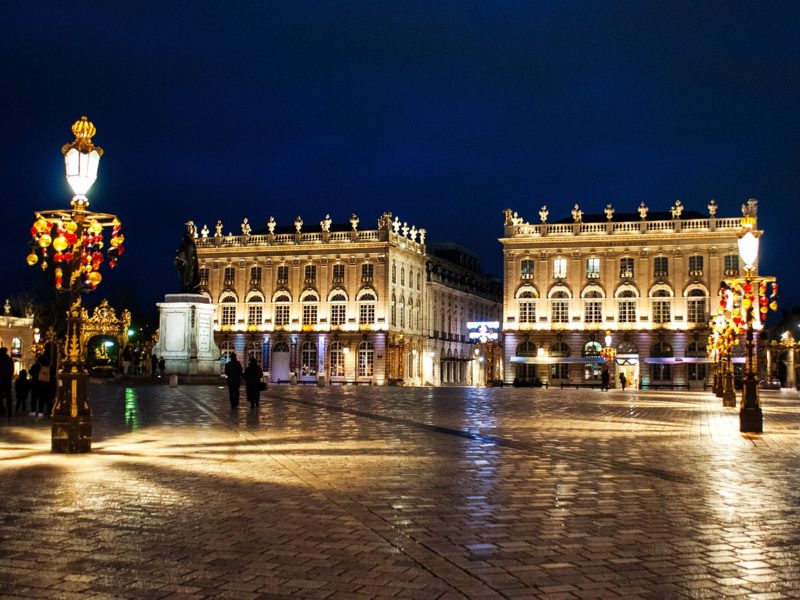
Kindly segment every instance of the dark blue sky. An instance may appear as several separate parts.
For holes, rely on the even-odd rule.
[[[153,304],[178,285],[171,262],[186,219],[211,225],[219,218],[234,232],[245,215],[258,228],[272,215],[283,225],[300,213],[307,223],[317,223],[328,211],[337,222],[355,213],[370,227],[384,209],[429,231],[429,241],[456,241],[480,253],[485,271],[500,273],[501,210],[509,206],[531,221],[544,203],[556,221],[577,201],[586,212],[598,211],[609,202],[627,213],[644,200],[654,210],[665,210],[678,197],[690,209],[705,212],[708,199],[717,198],[722,216],[739,215],[739,205],[751,196],[760,199],[760,224],[764,229],[761,270],[781,279],[784,305],[800,302],[800,284],[795,279],[800,143],[800,4],[793,2],[419,2],[170,2],[151,3],[20,2],[4,8],[2,123],[6,146],[2,163],[8,227],[0,242],[5,296],[29,285],[34,270],[24,265],[32,211],[63,206],[70,201],[59,147],[72,139],[68,126],[84,113],[98,126],[95,141],[106,150],[91,197],[91,209],[119,214],[125,228],[127,253],[92,296],[93,303],[108,294],[113,303]]]

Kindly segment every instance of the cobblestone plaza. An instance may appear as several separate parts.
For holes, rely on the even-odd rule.
[[[345,598],[796,598],[800,593],[800,397],[794,392],[764,393],[765,434],[751,437],[738,433],[738,413],[710,394],[697,392],[601,392],[597,390],[272,386],[257,413],[243,406],[231,414],[225,389],[213,385],[171,387],[134,382],[93,384],[90,391],[95,413],[93,453],[86,455],[50,454],[50,422],[25,416],[0,425],[0,598]]]

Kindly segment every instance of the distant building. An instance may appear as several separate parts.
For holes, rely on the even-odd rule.
[[[28,369],[35,359],[31,349],[34,343],[33,314],[29,313],[22,317],[13,315],[10,303],[6,299],[0,319],[0,346],[8,348],[8,352],[14,362],[14,370],[15,376],[22,369]]]
[[[619,373],[624,373],[630,386],[671,385],[701,390],[711,377],[706,350],[710,312],[719,308],[717,293],[724,277],[738,276],[741,267],[737,243],[741,217],[718,218],[716,202],[710,203],[708,216],[685,210],[679,201],[667,212],[650,212],[643,202],[636,213],[615,213],[610,204],[602,215],[585,215],[576,204],[570,218],[554,223],[548,222],[549,212],[542,206],[539,223],[530,224],[508,209],[501,240],[504,254],[503,326],[506,382],[580,383],[598,379],[604,360],[600,355],[607,330],[617,355],[611,369],[612,384],[618,384]]]
[[[217,305],[213,333],[223,356],[234,351],[241,357],[255,357],[274,382],[308,382],[419,385],[441,381],[441,366],[435,375],[431,352],[439,365],[442,351],[464,353],[463,331],[457,339],[431,341],[427,301],[430,260],[426,247],[426,232],[384,212],[375,228],[362,229],[355,214],[346,224],[336,224],[328,217],[309,228],[299,216],[292,225],[280,227],[271,217],[265,229],[254,234],[246,219],[241,225],[241,235],[223,234],[220,221],[212,234],[205,225],[196,240],[202,290]],[[484,285],[476,283],[481,277],[472,267],[458,263],[449,270],[472,274],[468,284],[458,278],[452,283],[459,298]],[[465,314],[484,300],[478,295],[473,303],[463,302]],[[424,374],[426,356],[429,372]]]
[[[435,385],[482,385],[486,379],[481,362],[481,352],[474,339],[470,339],[467,324],[471,322],[499,322],[502,311],[502,288],[499,279],[482,273],[477,255],[457,244],[439,244],[427,246],[426,285],[427,308],[425,357],[423,370],[425,382]]]

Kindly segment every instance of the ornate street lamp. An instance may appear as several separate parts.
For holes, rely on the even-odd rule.
[[[739,235],[738,244],[740,256],[744,264],[745,274],[744,279],[735,279],[730,281],[731,286],[737,290],[739,298],[739,310],[733,313],[734,326],[745,327],[746,364],[740,413],[740,432],[759,433],[763,431],[763,414],[760,406],[754,352],[754,330],[763,328],[763,321],[769,310],[777,310],[777,284],[774,277],[753,276],[758,255],[760,232],[756,230],[756,201],[750,200],[743,208],[742,228]]]
[[[607,331],[604,338],[605,345],[606,346],[602,348],[600,353],[601,357],[605,358],[609,365],[615,360],[617,353],[617,349],[612,346],[612,341],[611,330]]]
[[[32,249],[26,260],[30,266],[39,265],[42,270],[52,275],[54,285],[58,291],[68,295],[67,330],[61,355],[59,374],[60,383],[52,414],[51,450],[58,453],[82,453],[91,451],[91,410],[87,396],[87,374],[84,368],[85,349],[81,344],[81,294],[95,289],[102,279],[99,269],[104,261],[113,269],[124,250],[120,223],[115,215],[87,211],[89,203],[86,195],[96,179],[99,161],[104,151],[91,142],[96,131],[94,126],[85,116],[72,125],[74,140],[62,148],[66,170],[66,178],[74,194],[70,209],[58,209],[35,212],[35,222],[31,228]],[[103,232],[106,227],[112,230],[106,246]]]
[[[736,400],[733,371],[731,360],[731,351],[738,332],[732,319],[733,294],[729,288],[725,287],[719,291],[721,298],[719,311],[715,314],[710,323],[711,332],[708,343],[707,351],[714,361],[716,366],[714,378],[714,393],[723,400],[723,407],[736,407]]]

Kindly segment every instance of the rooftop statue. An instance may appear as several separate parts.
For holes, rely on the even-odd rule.
[[[181,242],[174,259],[174,263],[179,277],[181,289],[181,293],[198,293],[200,285],[199,268],[196,246],[194,239],[194,224],[189,221],[186,226]]]

